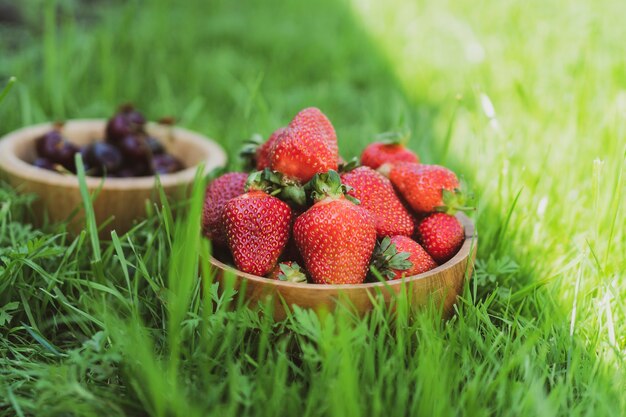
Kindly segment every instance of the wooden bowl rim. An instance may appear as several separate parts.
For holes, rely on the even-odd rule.
[[[464,227],[465,235],[465,239],[460,249],[451,259],[435,268],[424,273],[400,279],[383,282],[379,282],[358,284],[323,284],[295,283],[271,279],[254,275],[240,271],[233,267],[218,260],[211,255],[209,260],[215,267],[263,285],[275,286],[281,288],[305,289],[315,291],[327,291],[369,289],[401,285],[416,281],[430,278],[446,270],[451,268],[469,258],[477,243],[477,236],[475,231],[475,227],[471,219],[463,213],[458,212],[456,216]]]
[[[0,138],[0,169],[19,178],[58,187],[71,188],[78,188],[78,183],[76,175],[66,175],[36,167],[18,157],[15,153],[15,144],[40,136],[53,127],[54,123],[47,122],[22,128],[9,133]],[[178,127],[166,127],[150,122],[147,130],[162,129],[170,129],[177,140],[194,146],[204,154],[202,160],[205,164],[205,173],[216,167],[225,166],[227,158],[225,151],[217,142],[199,133]],[[117,178],[85,177],[89,189],[101,188],[105,190],[135,190],[144,189],[148,190],[154,188],[156,176],[148,176],[132,178]],[[172,174],[159,175],[159,179],[163,187],[177,186],[189,183],[195,178],[199,163]],[[71,119],[64,123],[65,129],[74,130],[102,128],[104,134],[105,119]]]

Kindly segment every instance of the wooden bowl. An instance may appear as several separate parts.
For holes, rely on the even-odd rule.
[[[31,164],[36,157],[35,144],[36,139],[51,129],[54,125],[47,123],[21,129],[11,133],[0,139],[0,171],[8,182],[20,192],[37,194],[38,198],[33,208],[40,223],[46,218],[54,222],[67,220],[71,217],[68,228],[72,233],[78,233],[84,226],[84,214],[77,176],[66,175],[38,168]],[[155,176],[132,178],[113,178],[87,177],[86,181],[90,192],[100,189],[93,204],[98,225],[111,220],[103,229],[101,235],[106,237],[112,229],[121,234],[128,231],[136,220],[145,216],[146,202],[155,200]],[[180,159],[187,168],[177,173],[159,176],[161,183],[167,195],[173,197],[176,193],[184,191],[193,181],[199,164],[205,162],[205,172],[225,165],[227,157],[224,151],[217,143],[199,134],[180,128],[148,123],[147,131],[164,145],[167,151]],[[69,120],[64,126],[63,130],[66,137],[76,144],[83,145],[103,139],[106,120]]]
[[[212,257],[210,261],[216,272],[216,277],[222,287],[230,285],[242,292],[251,306],[255,306],[260,302],[270,301],[273,305],[274,317],[278,320],[285,318],[287,313],[285,307],[295,305],[316,310],[334,311],[338,300],[342,298],[352,304],[358,313],[362,315],[373,308],[372,298],[380,292],[388,306],[394,294],[404,290],[409,291],[412,306],[425,306],[432,302],[443,309],[443,315],[449,317],[453,312],[453,307],[457,297],[463,290],[465,280],[472,276],[477,244],[477,238],[472,221],[461,212],[456,215],[463,225],[465,232],[465,241],[457,254],[447,262],[428,272],[400,280],[352,285],[330,285],[295,283],[269,279],[242,272]],[[228,282],[227,277],[232,277],[234,282]]]

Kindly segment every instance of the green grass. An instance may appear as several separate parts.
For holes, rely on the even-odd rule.
[[[197,236],[199,199],[192,200],[174,228],[168,203],[151,206],[148,218],[128,234],[94,241],[96,225],[91,222],[77,239],[63,234],[63,225],[30,226],[32,198],[0,185],[0,415],[83,416],[323,415],[612,416],[626,414],[626,256],[624,185],[626,121],[626,49],[621,28],[626,7],[618,0],[591,2],[411,2],[407,0],[299,3],[252,1],[120,2],[109,8],[77,6],[78,2],[30,2],[22,38],[0,37],[0,89],[12,74],[20,80],[0,104],[0,134],[37,121],[109,115],[118,103],[131,100],[153,117],[175,115],[182,125],[216,138],[232,155],[231,168],[239,168],[234,156],[243,139],[258,131],[266,135],[306,105],[320,106],[336,125],[343,157],[353,157],[378,131],[411,130],[411,144],[426,162],[447,164],[468,180],[480,198],[475,218],[480,239],[476,273],[458,304],[458,314],[450,321],[437,320],[437,307],[412,312],[400,297],[394,314],[380,307],[364,319],[355,318],[347,306],[331,317],[299,310],[280,324],[245,307],[231,290],[220,295],[206,262],[208,243]]]

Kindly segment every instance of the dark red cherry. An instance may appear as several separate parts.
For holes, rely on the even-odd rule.
[[[141,135],[130,135],[125,137],[117,144],[119,148],[122,153],[126,158],[135,159],[140,159],[144,160],[149,158],[150,154],[150,150],[146,141],[145,136]]]
[[[105,173],[111,173],[117,170],[122,165],[123,159],[121,152],[115,147],[108,143],[102,142],[96,142],[87,146],[83,152],[86,165],[90,167],[99,168],[98,171]]]
[[[53,171],[57,171],[56,168],[55,164],[49,160],[45,158],[36,158],[34,162],[33,163],[34,166],[40,168]]]
[[[62,145],[65,139],[63,137],[60,131],[55,129],[48,132],[43,135],[37,139],[35,143],[37,154],[39,157],[44,158],[51,159],[56,153],[57,148]]]
[[[146,138],[146,143],[151,152],[152,155],[159,155],[164,153],[165,149],[161,143],[155,138],[150,136]]]
[[[45,134],[36,140],[36,144],[35,144],[38,156],[46,159],[53,163],[61,165],[68,170],[75,172],[75,167],[74,156],[79,150],[79,148],[64,138],[59,130],[55,129]]]
[[[57,162],[65,168],[70,171],[76,173],[75,158],[75,154],[79,152],[79,148],[75,145],[67,141],[63,145],[59,150],[57,156]]]
[[[160,155],[155,155],[153,159],[153,168],[155,173],[161,174],[169,174],[174,173],[180,171],[183,167],[182,163],[177,158],[170,154],[162,154]]]
[[[97,165],[93,165],[87,160],[89,159],[87,154],[90,150],[92,145],[85,145],[80,148],[80,152],[82,159],[85,172],[87,176],[98,176],[102,175],[101,168]]]
[[[127,136],[142,132],[143,132],[146,121],[143,115],[139,112],[131,105],[126,105],[121,107],[117,113],[108,121],[106,128],[106,140],[113,143],[123,140]]]
[[[127,119],[131,125],[139,126],[143,127],[146,123],[146,120],[142,113],[141,113],[137,110],[131,105],[131,106],[127,107],[126,113],[127,117]]]

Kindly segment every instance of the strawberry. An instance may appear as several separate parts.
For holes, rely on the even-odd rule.
[[[332,151],[338,155],[338,150],[337,137],[335,130],[332,124],[325,114],[315,107],[310,107],[302,110],[293,118],[289,125],[291,127],[298,127],[306,129],[318,129]],[[338,162],[340,157],[338,156]]]
[[[270,166],[271,152],[276,141],[283,133],[286,129],[286,127],[281,127],[273,132],[265,142],[260,134],[255,134],[244,143],[239,155],[244,161],[246,168],[252,170],[262,170]]]
[[[406,162],[419,163],[419,157],[414,152],[407,148],[403,144],[396,142],[375,142],[368,145],[363,151],[361,157],[361,164],[376,169],[380,166],[385,163]]]
[[[240,172],[232,172],[223,175],[213,181],[207,186],[203,210],[202,221],[202,228],[203,234],[211,240],[214,244],[224,246],[227,244],[226,237],[222,220],[222,215],[224,206],[227,201],[244,193],[244,188],[248,175]]]
[[[278,260],[288,241],[291,218],[291,209],[287,204],[263,191],[266,187],[259,179],[261,171],[251,175],[247,184],[248,192],[230,200],[225,204],[222,217],[229,247],[236,265],[242,271],[263,277],[276,266]]]
[[[417,234],[419,240],[426,251],[432,256],[434,260],[441,264],[452,258],[458,251],[462,245],[465,238],[464,229],[462,225],[455,216],[445,213],[434,213],[425,218],[418,227]]]
[[[385,164],[379,167],[379,171],[388,177],[396,189],[414,211],[425,213],[430,212],[452,203],[444,202],[444,195],[450,195],[450,201],[456,194],[460,200],[460,192],[456,191],[459,187],[459,182],[455,174],[446,168],[436,165],[431,165],[403,162],[391,164]]]
[[[366,166],[361,166],[349,172],[341,174],[341,179],[343,183],[353,188],[347,193],[360,201],[360,206],[370,211],[375,219],[375,225],[377,234],[379,238],[386,236],[401,235],[412,236],[414,228],[413,221],[410,214],[404,206],[396,194],[390,181],[384,176],[378,172]]]
[[[322,174],[317,174],[310,183],[313,191],[311,196],[315,202],[313,206],[296,219],[293,230],[295,240],[304,260],[306,269],[314,282],[321,284],[353,284],[362,283],[366,276],[370,259],[376,242],[376,231],[373,219],[369,212],[355,204],[344,196],[347,187],[341,184],[340,176],[335,170]]]
[[[415,241],[405,236],[393,236],[391,237],[385,237],[376,247],[373,254],[371,267],[378,271],[379,273],[389,280],[398,279],[404,277],[409,277],[420,274],[437,267],[436,263],[430,255]]]
[[[267,141],[262,144],[256,151],[256,170],[262,170],[269,167],[271,162],[271,152],[275,144],[281,135],[286,131],[287,127],[281,127],[273,132],[270,136]]]
[[[268,278],[277,280],[286,281],[294,283],[307,283],[306,273],[300,267],[297,262],[289,261],[286,262],[281,262],[268,274]]]
[[[303,183],[308,182],[315,174],[326,172],[330,170],[337,170],[339,157],[336,142],[336,136],[329,134],[328,126],[332,128],[329,121],[327,126],[323,121],[318,121],[308,113],[297,114],[288,127],[276,141],[271,154],[271,169]]]

